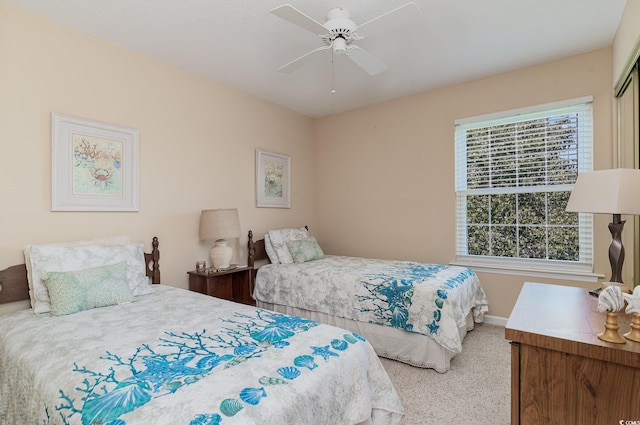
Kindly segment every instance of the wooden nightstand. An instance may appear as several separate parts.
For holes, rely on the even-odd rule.
[[[189,288],[190,290],[212,296],[245,304],[255,306],[255,301],[251,297],[253,286],[253,268],[245,266],[226,271],[214,272],[207,272],[189,271]]]

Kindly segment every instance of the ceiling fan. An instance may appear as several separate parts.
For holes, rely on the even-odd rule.
[[[421,12],[415,3],[410,2],[359,25],[350,19],[350,14],[348,10],[343,8],[332,8],[327,14],[326,20],[323,25],[292,6],[287,4],[274,8],[271,13],[303,28],[319,35],[325,45],[315,49],[277,69],[282,72],[293,72],[316,57],[319,53],[330,52],[339,55],[345,55],[370,75],[377,75],[386,69],[386,65],[370,53],[358,46],[354,42],[410,23],[418,18]]]

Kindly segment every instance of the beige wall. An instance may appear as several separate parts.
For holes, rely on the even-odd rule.
[[[318,228],[323,248],[330,253],[445,263],[455,260],[454,123],[456,119],[589,95],[594,97],[594,119],[595,169],[610,168],[612,163],[612,108],[611,49],[603,49],[591,53],[396,100],[317,120],[315,134],[317,185]],[[490,301],[490,315],[508,317],[523,283],[529,280],[589,287],[595,285],[572,281],[554,281],[526,276],[500,275],[482,273],[480,277]],[[596,273],[609,274],[607,251],[610,238],[607,228],[607,217],[596,216]]]
[[[613,49],[605,49],[567,59],[425,93],[313,121],[291,111],[0,3],[0,150],[3,160],[0,189],[0,269],[23,261],[20,250],[24,245],[123,234],[147,244],[155,234],[161,241],[163,283],[186,288],[186,271],[192,269],[195,259],[206,258],[209,245],[197,239],[198,212],[204,208],[239,207],[243,233],[252,228],[258,236],[270,228],[309,225],[327,253],[448,262],[455,258],[455,215],[453,121],[460,118],[587,95],[594,95],[595,168],[612,167],[612,67],[617,70],[628,47],[635,44],[638,26],[627,22],[616,38]],[[140,129],[140,211],[136,213],[50,212],[50,115],[52,111]],[[287,210],[254,208],[254,154],[256,147],[292,155],[292,208]],[[547,281],[534,277],[480,274],[491,302],[490,314],[507,318],[524,280]],[[609,268],[606,252],[609,241],[606,216],[596,216],[596,272],[608,276]],[[244,260],[246,237],[237,242],[236,262]],[[21,303],[0,307],[0,314],[25,306]],[[548,281],[589,287],[594,285],[571,281]],[[627,7],[636,7],[639,0],[629,0]]]
[[[208,258],[209,243],[198,241],[198,222],[200,209],[238,207],[243,234],[252,229],[259,235],[269,228],[308,224],[315,228],[315,181],[313,149],[313,121],[301,115],[55,23],[0,3],[0,201],[0,269],[22,262],[21,249],[26,244],[64,241],[119,234],[125,234],[149,247],[152,236],[160,237],[162,283],[180,287],[187,287],[186,272],[194,268],[195,259]],[[90,212],[51,212],[50,119],[51,111],[136,128],[140,130],[140,211],[112,213]],[[291,155],[292,167],[291,209],[255,208],[255,148],[261,148]],[[243,262],[246,255],[246,236],[236,243],[236,262]],[[24,307],[24,302],[0,307],[0,314]]]
[[[627,0],[621,21],[617,30],[613,44],[613,85],[620,83],[620,80],[627,76],[630,67],[637,59],[640,52],[640,0]]]

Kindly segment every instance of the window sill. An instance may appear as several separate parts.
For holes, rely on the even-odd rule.
[[[543,269],[529,268],[521,266],[515,266],[495,264],[480,264],[476,261],[462,261],[452,262],[451,265],[463,266],[470,268],[475,272],[512,275],[553,279],[578,281],[592,283],[598,282],[599,278],[603,278],[604,275],[584,271],[552,269]]]

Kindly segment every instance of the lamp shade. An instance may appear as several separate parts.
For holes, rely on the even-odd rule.
[[[640,215],[640,170],[620,168],[579,173],[565,211],[574,212],[631,215]]]
[[[199,236],[201,240],[240,238],[241,232],[238,213],[238,209],[210,209],[208,210],[202,210],[200,218]]]

